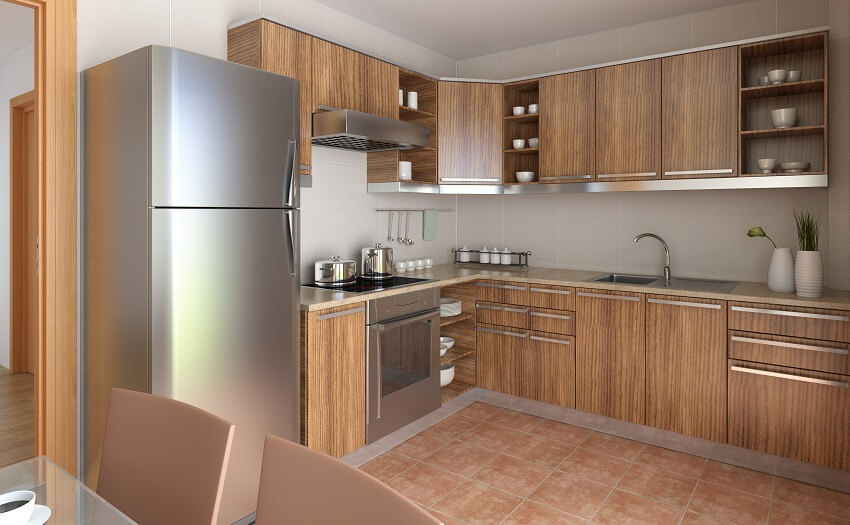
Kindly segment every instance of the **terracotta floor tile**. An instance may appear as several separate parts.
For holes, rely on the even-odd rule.
[[[698,513],[724,520],[732,521],[738,525],[759,524],[764,524],[768,522],[770,504],[769,500],[709,482],[700,481],[688,508]]]
[[[795,525],[799,524],[814,525],[846,525],[850,522],[836,517],[826,515],[810,510],[785,503],[779,502],[774,502],[771,508],[770,525]]]
[[[581,445],[593,431],[589,429],[549,420],[545,418],[532,432],[533,434],[569,444],[576,445]]]
[[[613,525],[674,525],[678,524],[684,513],[683,509],[675,508],[659,502],[624,492],[616,489],[595,517],[594,523]]]
[[[631,461],[635,459],[639,454],[644,446],[642,443],[611,435],[595,432],[588,437],[582,445],[582,447]]]
[[[360,469],[381,481],[385,482],[396,476],[409,468],[415,464],[416,460],[410,458],[390,451],[372,460],[360,467]]]
[[[556,441],[535,436],[527,436],[522,438],[509,447],[504,453],[538,463],[551,469],[558,467],[575,449],[575,447]]]
[[[850,494],[844,493],[799,482],[777,477],[773,500],[792,504],[845,519],[850,519]]]
[[[435,451],[450,442],[451,438],[445,435],[440,434],[428,431],[425,431],[392,448],[392,451],[416,459],[423,459],[429,456]]]
[[[443,525],[464,525],[464,522],[451,517],[437,511],[428,507],[424,508],[432,515],[438,519],[443,522]]]
[[[614,487],[628,469],[629,462],[615,457],[582,448],[579,448],[558,468],[565,472]]]
[[[481,420],[487,420],[505,411],[505,409],[484,403],[479,402],[475,402],[458,412],[457,414]]]
[[[498,453],[494,451],[476,446],[470,443],[462,441],[454,441],[449,444],[437,450],[430,456],[423,461],[428,464],[433,465],[465,477],[469,477],[473,475],[494,458]]]
[[[686,507],[693,493],[697,483],[697,479],[683,476],[647,465],[635,463],[631,466],[616,488],[656,500],[669,505],[682,508]]]
[[[462,477],[425,464],[419,463],[391,480],[387,484],[413,501],[427,506],[431,506],[456,487],[463,481]]]
[[[736,466],[709,460],[701,479],[710,482],[725,486],[734,489],[739,490],[767,498],[771,497],[773,490],[774,480],[772,475]]]
[[[638,462],[646,464],[685,476],[699,478],[702,473],[706,460],[704,458],[668,449],[651,445],[646,445],[636,460]]]
[[[523,497],[529,496],[549,474],[551,470],[531,462],[500,454],[496,459],[489,463],[476,474],[474,478],[495,487]]]
[[[527,500],[515,511],[505,523],[505,525],[578,525],[585,524],[588,522],[581,519],[558,511],[540,504]]]
[[[435,510],[449,514],[471,524],[499,524],[522,502],[522,498],[516,496],[474,481],[466,481],[450,493],[434,506]]]
[[[446,418],[429,428],[430,431],[451,435],[449,436],[457,436],[473,428],[482,422],[480,420],[457,414],[455,414]]]
[[[726,525],[731,523],[729,522],[689,511],[687,511],[681,525]]]
[[[497,451],[503,451],[518,440],[527,435],[518,431],[501,426],[492,424],[488,422],[484,422],[459,437],[459,438],[470,443]]]
[[[584,519],[591,519],[596,513],[611,492],[612,488],[592,481],[572,476],[561,472],[555,471],[532,495],[529,499]]]
[[[501,413],[496,415],[488,420],[488,422],[504,426],[513,429],[525,432],[529,432],[542,423],[543,418],[520,412],[506,410]]]

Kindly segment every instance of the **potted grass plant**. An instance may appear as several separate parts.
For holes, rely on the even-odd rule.
[[[761,237],[766,238],[773,244],[774,248],[769,267],[767,283],[770,290],[775,292],[786,293],[792,293],[795,289],[794,262],[790,248],[777,247],[772,238],[768,236],[762,227],[757,226],[750,229],[746,234],[750,237]]]
[[[823,281],[823,268],[822,255],[819,249],[820,217],[813,216],[806,210],[794,213],[799,243],[799,250],[796,255],[795,266],[795,282],[797,295],[803,297],[821,297]]]

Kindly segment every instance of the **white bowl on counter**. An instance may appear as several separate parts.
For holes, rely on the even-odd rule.
[[[455,374],[455,368],[454,363],[448,363],[441,366],[440,369],[440,386],[444,387],[448,385],[453,381]]]
[[[440,303],[440,313],[441,317],[449,317],[458,315],[462,312],[462,307],[461,300],[452,298],[441,298]]]

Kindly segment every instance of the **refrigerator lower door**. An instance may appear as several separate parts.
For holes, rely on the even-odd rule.
[[[151,374],[152,392],[198,406],[237,425],[224,487],[219,523],[232,523],[255,511],[264,439],[267,433],[299,441],[299,292],[297,254],[298,210],[279,209],[150,209],[151,233]]]

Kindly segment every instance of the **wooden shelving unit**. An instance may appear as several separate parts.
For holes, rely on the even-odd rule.
[[[763,98],[790,95],[822,92],[824,85],[824,79],[818,79],[816,80],[803,80],[776,85],[756,86],[741,88],[741,95],[744,100],[755,98]]]
[[[473,354],[455,361],[455,379],[449,384],[441,389],[442,403],[445,403],[476,386],[476,356]]]
[[[534,79],[504,85],[503,95],[504,101],[503,148],[503,174],[502,178],[504,184],[518,184],[515,174],[518,171],[532,171],[537,174],[534,182],[525,184],[536,184],[539,179],[539,148],[533,148],[513,149],[512,142],[515,139],[539,138],[539,113],[516,116],[512,115],[512,107],[517,106],[523,106],[527,108],[530,104],[539,104],[539,79]]]
[[[457,298],[461,300],[462,313],[460,315],[441,319],[441,336],[448,336],[455,339],[455,344],[440,360],[441,365],[448,363],[455,363],[455,378],[450,384],[442,388],[442,399],[443,403],[465,392],[476,385],[476,340],[475,287],[475,283],[462,283],[456,285],[448,286],[441,289],[441,297]]]
[[[531,154],[539,154],[539,148],[523,148],[521,149],[505,149],[504,152],[506,154],[526,155]]]

